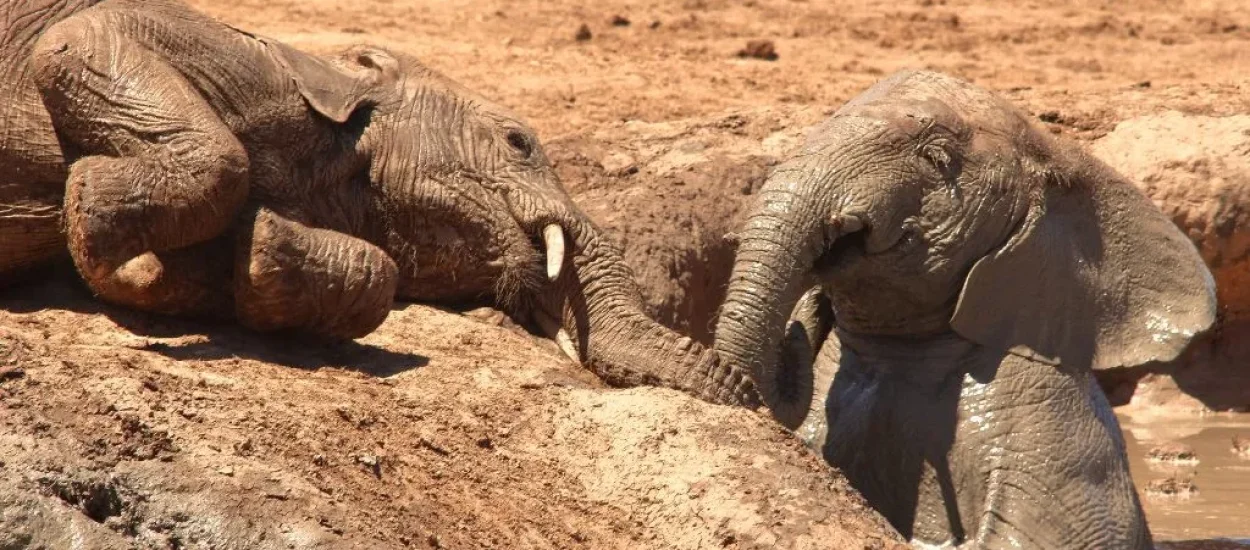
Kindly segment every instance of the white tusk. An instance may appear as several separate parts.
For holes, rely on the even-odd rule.
[[[558,279],[561,271],[565,256],[565,242],[563,230],[558,224],[550,224],[545,227],[543,231],[543,237],[546,248],[546,259],[547,275],[550,281],[554,281]]]
[[[562,328],[557,331],[555,340],[560,349],[572,360],[576,363],[580,364],[581,362],[579,354],[575,345],[567,331]]]
[[[576,363],[581,364],[581,360],[576,345],[566,329],[562,328],[557,320],[543,312],[536,312],[533,317],[544,333],[553,338],[562,352]]]

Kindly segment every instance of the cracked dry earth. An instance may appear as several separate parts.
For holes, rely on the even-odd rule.
[[[607,390],[548,342],[524,334],[490,311],[464,314],[414,305],[400,306],[377,333],[354,344],[332,345],[136,314],[99,305],[63,274],[58,281],[0,290],[0,548],[892,548],[899,541],[842,481],[758,414],[706,405],[665,389]],[[858,0],[509,1],[501,0],[189,0],[192,5],[231,24],[320,53],[363,42],[403,50],[516,111],[537,128],[566,186],[591,217],[624,243],[652,310],[663,322],[706,341],[733,255],[723,239],[773,164],[796,145],[806,128],[888,72],[911,66],[947,71],[998,91],[1030,110],[1053,132],[1093,142],[1131,118],[1165,112],[1217,116],[1250,112],[1250,4],[1213,0],[1086,1]],[[772,41],[775,61],[738,57],[749,41]],[[1209,541],[1159,544],[1161,548],[1234,548],[1235,542]],[[1223,390],[1239,384],[1206,376]]]

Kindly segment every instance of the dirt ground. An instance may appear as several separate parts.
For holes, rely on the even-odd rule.
[[[705,405],[662,390],[609,391],[563,358],[551,344],[498,325],[492,315],[469,316],[417,306],[398,308],[378,333],[351,346],[259,337],[234,329],[135,315],[96,305],[81,290],[56,283],[7,290],[0,300],[0,464],[0,548],[59,547],[86,539],[88,548],[636,548],[891,547],[892,535],[844,484],[758,415]],[[235,25],[320,53],[362,42],[413,52],[431,66],[517,111],[537,128],[566,185],[591,216],[622,240],[656,314],[665,322],[707,340],[731,257],[723,238],[772,165],[802,139],[802,130],[887,73],[906,67],[948,71],[1008,95],[1060,134],[1093,141],[1133,116],[1168,111],[1212,115],[1250,112],[1250,4],[1229,0],[1055,1],[853,0],[515,1],[493,0],[192,0],[194,6]],[[776,60],[738,56],[754,40],[772,40]]]
[[[0,301],[0,550],[47,549],[580,548],[880,548],[896,548],[896,536],[839,477],[763,416],[741,409],[709,405],[667,389],[608,390],[561,354],[553,344],[496,324],[488,314],[479,318],[412,305],[395,310],[383,329],[356,343],[329,345],[250,334],[234,327],[165,320],[94,305],[81,288],[53,281]]]

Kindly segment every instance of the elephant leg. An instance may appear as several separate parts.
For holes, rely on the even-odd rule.
[[[834,381],[838,376],[843,358],[843,345],[833,330],[825,331],[824,339],[816,341],[819,351],[811,365],[810,377],[811,403],[808,408],[808,416],[794,433],[807,445],[818,452],[824,452],[829,440],[829,432],[830,422],[836,420],[836,402],[829,402],[833,399]]]
[[[241,323],[256,330],[266,331],[292,329],[338,338],[358,338],[374,330],[384,321],[392,306],[398,279],[397,265],[383,250],[365,241],[338,232],[308,227],[262,208],[240,236],[235,264],[235,300],[237,316]]]
[[[966,548],[987,549],[1009,547],[1046,548],[1151,548],[1151,537],[1130,475],[1120,428],[1092,373],[1037,363],[1014,356],[1005,357],[993,381],[983,384],[966,380],[960,403],[961,412],[955,446],[951,453],[956,486],[970,531]]]
[[[124,305],[168,309],[165,299],[180,294],[156,287],[162,280],[161,254],[209,240],[226,230],[248,193],[247,154],[242,145],[193,86],[170,63],[101,22],[80,15],[56,24],[40,38],[31,57],[34,75],[71,167],[67,178],[64,215],[69,249],[77,268],[90,287],[103,299]]]
[[[0,180],[0,286],[12,278],[17,277],[63,253],[65,247],[61,231],[61,213],[59,193],[42,196],[30,193],[29,185],[7,185]]]

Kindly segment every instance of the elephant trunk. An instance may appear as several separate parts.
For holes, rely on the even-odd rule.
[[[815,182],[806,181],[802,171],[781,168],[761,191],[756,208],[741,232],[735,263],[715,334],[715,348],[724,360],[751,373],[765,403],[779,422],[794,430],[806,419],[811,403],[811,385],[795,379],[801,374],[797,366],[781,364],[781,345],[792,313],[799,299],[814,285],[813,268],[830,239],[860,230],[862,223],[857,217],[829,218],[830,209],[811,190]]]
[[[610,385],[622,387],[645,385],[662,386],[680,390],[714,403],[758,407],[759,397],[747,372],[723,363],[715,352],[661,325],[645,313],[641,292],[620,248],[585,219],[575,219],[562,225],[569,235],[564,244],[571,249],[571,263],[559,270],[557,283],[561,288],[560,322],[548,318],[544,328],[552,334],[565,352],[581,363]],[[549,263],[552,246],[548,235]]]

